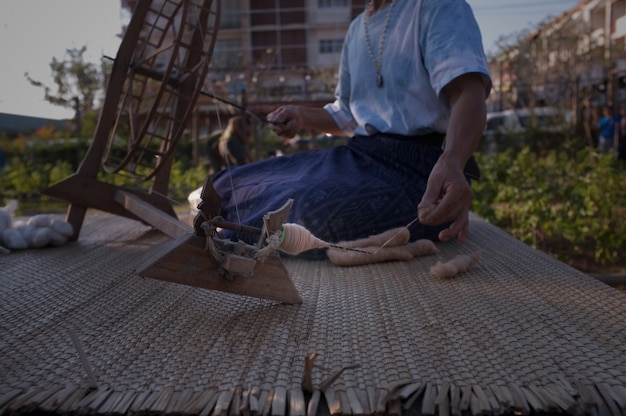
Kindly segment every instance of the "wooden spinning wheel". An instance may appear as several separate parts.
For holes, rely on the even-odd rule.
[[[205,27],[197,27],[200,22],[215,21],[216,13],[209,8],[213,2],[204,0],[202,5],[191,2],[164,2],[159,10],[148,10],[135,47],[132,63],[128,70],[118,102],[116,122],[109,136],[103,166],[107,171],[115,173],[124,172],[143,180],[147,180],[155,176],[170,157],[190,115],[208,71],[208,66],[215,39],[213,35],[205,42]]]
[[[166,197],[173,154],[177,143],[190,117],[207,75],[220,18],[220,0],[139,0],[114,62],[105,100],[91,145],[76,173],[47,189],[44,193],[70,202],[66,219],[74,228],[73,239],[77,239],[86,213],[90,207],[142,221],[175,238],[161,257],[138,270],[141,276],[210,289],[290,303],[301,303],[301,297],[276,251],[267,244],[265,236],[280,231],[291,205],[267,214],[267,225],[258,231],[259,243],[253,247],[216,238],[217,233],[205,231],[204,226],[231,226],[227,223],[210,221],[219,211],[219,197],[213,192],[208,176],[202,195],[201,212],[194,222],[194,227],[179,221]],[[152,181],[149,192],[128,190],[96,179],[102,168],[106,173],[130,175],[141,182]],[[207,245],[213,247],[214,256],[205,253]],[[266,253],[261,260],[260,252]]]
[[[179,221],[166,197],[173,154],[176,146],[189,120],[206,77],[219,26],[220,0],[139,0],[118,51],[108,83],[105,99],[92,143],[76,173],[47,189],[44,193],[70,202],[66,218],[74,227],[74,239],[78,238],[87,208],[94,208],[147,222],[174,238],[190,231],[189,227]],[[130,175],[140,182],[152,181],[149,192],[130,191],[96,179],[101,167],[106,173]]]

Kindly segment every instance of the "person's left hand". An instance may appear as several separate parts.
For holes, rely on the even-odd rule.
[[[426,190],[422,199],[418,206],[418,211],[421,223],[433,226],[452,221],[449,227],[441,231],[438,236],[441,241],[446,241],[457,238],[459,242],[464,243],[469,233],[469,211],[473,192],[471,187],[458,164],[446,160],[442,155],[433,168],[428,180]]]
[[[269,128],[275,133],[280,136],[288,138],[293,137],[302,129],[304,125],[302,116],[298,110],[298,107],[289,105],[278,108],[266,116],[266,120],[270,123]]]

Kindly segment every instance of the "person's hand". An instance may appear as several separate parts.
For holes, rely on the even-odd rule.
[[[269,123],[269,126],[272,131],[278,135],[289,138],[293,137],[304,128],[304,124],[302,116],[298,110],[298,107],[294,106],[282,106],[267,115],[266,119]]]
[[[441,241],[446,241],[457,238],[459,242],[464,243],[468,235],[469,229],[469,211],[473,192],[458,163],[453,163],[442,157],[436,163],[429,177],[426,190],[422,199],[418,206],[419,219],[422,224],[434,226],[452,221],[449,227],[441,231],[438,236]]]

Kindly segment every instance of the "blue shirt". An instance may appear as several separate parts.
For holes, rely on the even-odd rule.
[[[464,73],[477,72],[482,74],[487,98],[491,88],[491,81],[480,32],[472,10],[465,0],[395,0],[393,6],[389,5],[370,17],[367,24],[372,53],[381,64],[382,88],[377,87],[377,73],[366,45],[363,12],[351,24],[345,38],[339,70],[339,78],[335,93],[336,101],[324,106],[341,129],[349,135],[372,135],[378,132],[412,135],[446,131],[450,112],[447,98],[442,90],[451,81]],[[393,7],[386,33],[382,56],[379,56],[379,41],[382,37],[389,7]]]
[[[599,120],[597,125],[600,130],[599,135],[601,138],[613,140],[615,131],[615,126],[620,120],[620,116],[614,115],[610,117],[604,116]]]

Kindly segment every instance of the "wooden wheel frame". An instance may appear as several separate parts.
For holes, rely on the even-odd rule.
[[[104,169],[113,173],[127,173],[141,180],[148,180],[155,176],[171,156],[188,120],[208,72],[208,66],[216,36],[211,36],[209,42],[205,42],[206,34],[205,23],[217,13],[211,10],[212,0],[198,0],[181,2],[163,1],[159,10],[148,10],[133,50],[133,54],[117,104],[117,118],[108,138],[108,143],[103,160]]]
[[[221,0],[139,0],[118,50],[108,84],[105,98],[92,143],[75,174],[47,189],[44,193],[70,202],[66,218],[74,227],[74,240],[78,237],[86,211],[90,207],[144,221],[176,238],[189,229],[171,222],[176,215],[166,197],[172,160],[175,148],[189,120],[207,75],[219,25]],[[138,181],[152,181],[149,192],[131,191],[96,180],[101,167],[106,173],[130,175]]]

